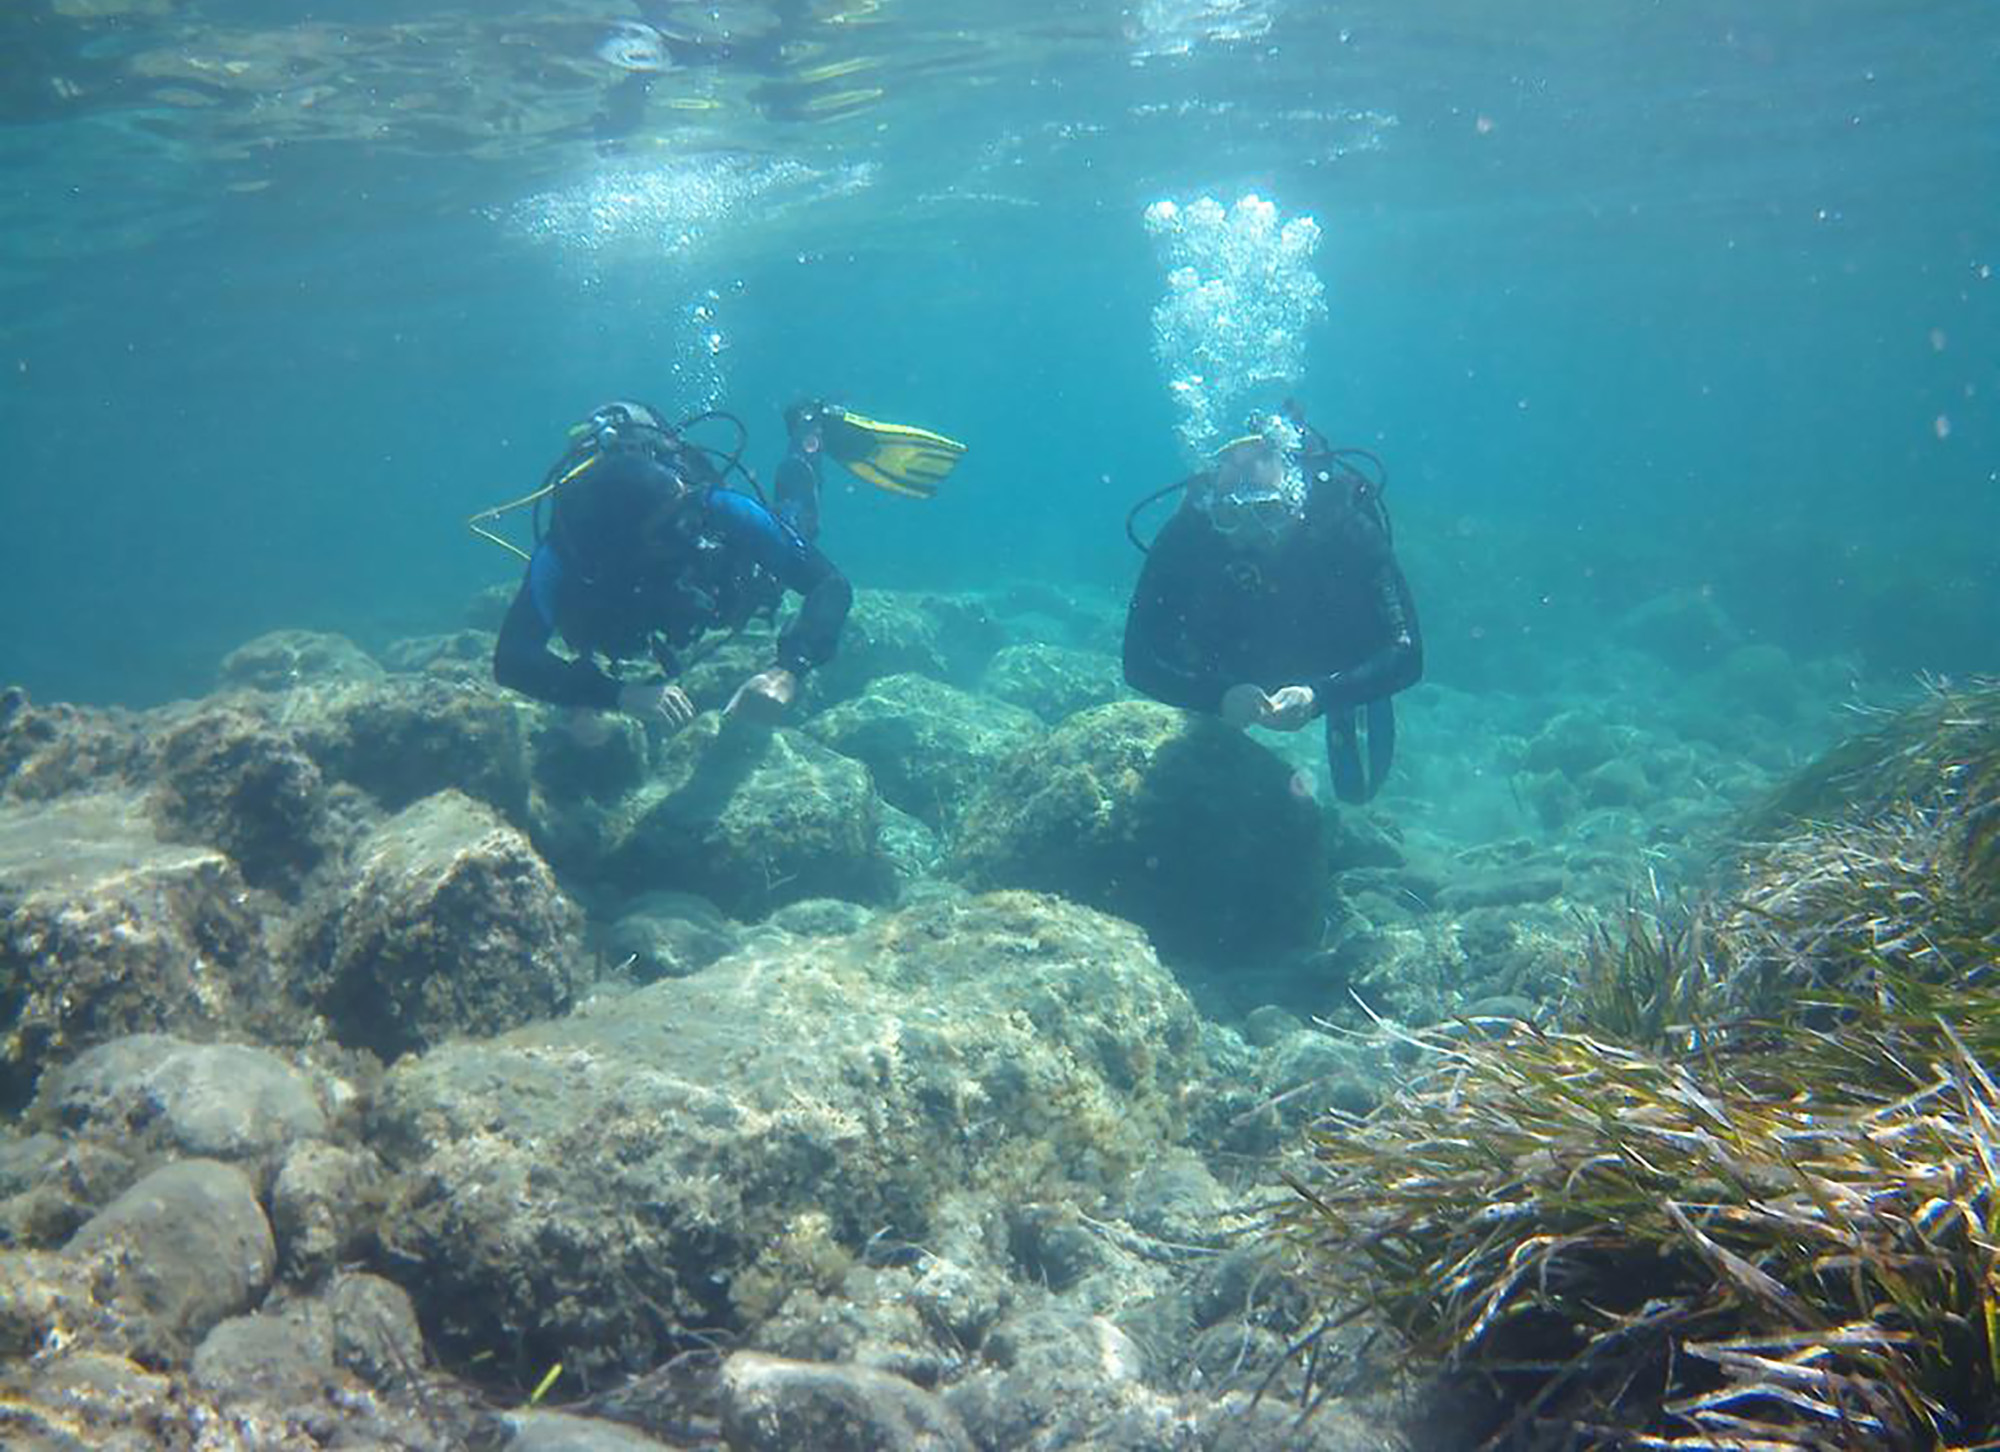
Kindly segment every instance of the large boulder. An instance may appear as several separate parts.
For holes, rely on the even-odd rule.
[[[82,1226],[64,1249],[70,1257],[98,1268],[114,1304],[126,1318],[136,1346],[152,1355],[184,1357],[218,1321],[248,1310],[269,1287],[275,1267],[275,1243],[251,1182],[237,1169],[213,1160],[186,1160],[162,1166],[135,1184]]]
[[[20,686],[0,691],[0,800],[42,801],[70,793],[101,791],[130,775],[143,755],[139,735],[128,715],[61,704],[36,706]]]
[[[959,829],[956,868],[975,887],[1010,886],[1058,892],[1142,925],[1163,953],[1209,962],[1297,948],[1311,940],[1320,922],[1325,863],[1319,812],[1309,794],[1294,789],[1292,767],[1238,731],[1152,702],[1116,702],[1081,713],[999,763]]]
[[[251,885],[293,893],[333,846],[332,816],[321,771],[293,734],[256,711],[220,704],[203,709],[168,730],[159,741],[152,809],[165,837],[221,847]]]
[[[746,1452],[786,1452],[809,1445],[819,1452],[975,1452],[972,1438],[941,1399],[898,1376],[870,1367],[795,1361],[746,1350],[729,1356],[721,1371],[722,1423],[730,1446]]]
[[[219,683],[223,688],[283,692],[304,686],[353,681],[373,681],[384,675],[381,666],[351,640],[337,633],[287,629],[262,634],[229,653],[220,664]]]
[[[1053,726],[1077,712],[1130,696],[1115,656],[1037,641],[1005,647],[988,663],[981,687],[988,694],[1035,713],[1043,721]]]
[[[520,700],[494,686],[430,677],[403,676],[311,687],[292,694],[284,718],[328,778],[361,787],[385,809],[395,811],[451,787],[494,806],[515,821],[525,821],[529,790],[529,750],[523,722],[529,714]]]
[[[768,929],[718,964],[487,1042],[452,1044],[396,1066],[374,1104],[371,1142],[404,1174],[380,1235],[410,1270],[421,1309],[450,1354],[496,1353],[526,1363],[647,1368],[696,1331],[753,1327],[793,1291],[821,1285],[880,1244],[923,1243],[940,1204],[955,1194],[1027,1184],[1096,1201],[1177,1132],[1201,1064],[1196,1019],[1186,997],[1129,926],[1059,901],[1026,894],[999,894],[888,913],[848,937],[796,939]]]
[[[321,904],[307,936],[307,986],[343,1042],[388,1057],[459,1035],[485,1035],[566,1010],[581,978],[578,950],[581,916],[524,836],[484,805],[455,790],[421,800],[380,825],[355,851],[354,878]]]
[[[1004,632],[982,602],[964,597],[894,591],[859,590],[834,658],[809,677],[809,693],[816,702],[835,702],[859,694],[871,681],[890,675],[914,673],[951,684],[972,686],[989,658],[1005,643]]]
[[[324,1136],[329,1122],[313,1080],[268,1051],[241,1044],[196,1044],[158,1033],[119,1038],[89,1050],[43,1079],[36,1109],[75,1136],[166,1157],[201,1157],[260,1167],[271,1166],[293,1141]]]
[[[870,901],[887,893],[891,870],[882,849],[879,805],[866,768],[794,730],[773,730],[707,713],[666,742],[653,775],[604,819],[599,861],[564,861],[564,867],[606,879],[635,893],[669,891],[699,894],[738,917],[752,918],[801,898],[828,896]]]
[[[248,1037],[285,1036],[283,991],[264,948],[263,929],[241,878],[228,858],[214,848],[163,844],[155,835],[139,798],[127,794],[76,796],[40,806],[0,806],[0,1106],[23,1104],[44,1067],[112,1038],[135,1032],[232,1033]]]
[[[955,824],[996,759],[1033,741],[1042,734],[1041,723],[1027,711],[917,675],[905,674],[876,679],[862,694],[813,718],[804,729],[834,750],[865,763],[884,799],[940,831]]]

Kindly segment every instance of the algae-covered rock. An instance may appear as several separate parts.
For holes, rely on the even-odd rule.
[[[136,1179],[139,1170],[132,1155],[117,1147],[42,1132],[16,1137],[0,1130],[0,1245],[42,1249],[62,1244],[95,1211]]]
[[[836,702],[859,694],[870,682],[886,676],[913,673],[958,686],[972,686],[989,658],[1004,644],[1004,632],[980,601],[962,597],[893,591],[860,590],[843,629],[837,655],[810,676],[809,688],[814,701]]]
[[[1046,724],[1056,725],[1074,713],[1129,696],[1118,659],[1108,654],[1038,642],[1003,647],[988,664],[981,685],[986,693],[1034,713]]]
[[[645,1369],[694,1331],[752,1326],[794,1288],[805,1291],[884,1240],[922,1243],[942,1202],[963,1192],[1033,1184],[1039,1192],[1100,1196],[1177,1132],[1200,1065],[1196,1020],[1187,999],[1129,926],[1053,899],[1008,893],[887,913],[846,939],[760,935],[708,969],[482,1043],[455,1044],[403,1062],[389,1075],[374,1109],[371,1141],[403,1175],[403,1193],[382,1224],[427,1318],[450,1352]]]
[[[815,717],[805,729],[824,744],[865,764],[883,798],[934,828],[947,828],[958,819],[997,758],[1040,737],[1042,725],[1031,713],[918,675],[905,674],[876,679],[862,694]]]
[[[291,1146],[273,1180],[269,1200],[281,1271],[289,1280],[312,1281],[357,1250],[369,1225],[369,1198],[381,1176],[381,1166],[371,1153],[309,1139]]]
[[[454,790],[418,802],[376,828],[355,851],[354,878],[320,906],[309,939],[308,986],[343,1042],[389,1057],[460,1034],[488,1034],[565,1010],[579,982],[578,941],[581,917],[523,835],[497,817],[491,808]]]
[[[119,712],[97,710],[60,703],[37,707],[24,689],[15,686],[0,692],[0,800],[43,801],[66,794],[102,792],[132,774],[143,757],[141,738],[131,718]]]
[[[700,894],[736,916],[750,918],[797,899],[824,895],[870,901],[883,896],[891,879],[880,840],[878,804],[865,768],[797,731],[768,729],[709,713],[668,740],[652,777],[607,817],[597,872],[637,893],[667,890]]]
[[[43,805],[0,807],[0,1105],[23,1103],[44,1067],[119,1035],[146,1031],[283,1032],[281,992],[265,950],[262,927],[234,865],[214,848],[162,844],[154,834],[139,798],[127,795],[78,796]]]
[[[1148,702],[1117,702],[1085,712],[999,763],[960,829],[956,867],[975,886],[1016,886],[1058,892],[1141,924],[1164,952],[1207,961],[1297,947],[1317,931],[1325,866],[1317,806],[1292,789],[1290,766],[1242,734],[1211,720]]]
[[[311,687],[293,694],[285,719],[327,778],[359,786],[390,812],[451,787],[486,802],[518,822],[525,820],[528,791],[528,755],[521,702],[492,684],[403,676]]]
[[[643,895],[604,932],[602,942],[606,957],[642,984],[664,977],[685,977],[735,949],[742,930],[706,899],[687,893],[660,892]]]
[[[167,732],[158,745],[157,784],[151,805],[165,836],[221,847],[253,886],[294,890],[333,845],[325,785],[317,765],[290,732],[252,712],[227,705],[202,709]]]
[[[259,636],[229,653],[220,665],[219,684],[225,689],[249,689],[280,692],[307,685],[378,680],[384,674],[381,666],[351,640],[337,633],[302,630],[279,630]]]

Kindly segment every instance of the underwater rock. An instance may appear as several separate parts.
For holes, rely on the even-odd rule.
[[[573,870],[639,891],[666,889],[698,893],[739,918],[756,918],[794,899],[829,896],[875,901],[885,896],[892,879],[880,846],[878,804],[865,768],[796,731],[766,728],[709,713],[665,742],[655,774],[607,818],[599,863],[563,863]]]
[[[270,1215],[278,1250],[280,1271],[287,1280],[303,1282],[315,1279],[355,1252],[371,1228],[369,1198],[383,1176],[379,1162],[369,1152],[311,1140],[292,1145],[276,1174],[269,1194]]]
[[[496,1442],[479,1434],[487,1415],[467,1404],[469,1390],[426,1377],[421,1337],[407,1299],[395,1286],[372,1275],[343,1275],[315,1296],[295,1297],[253,1313],[224,1320],[209,1331],[192,1356],[185,1394],[194,1415],[233,1427],[246,1448],[377,1447],[444,1452]]]
[[[1680,670],[1696,670],[1715,665],[1741,642],[1741,633],[1709,591],[1701,588],[1670,591],[1634,608],[1612,623],[1612,639],[1651,654],[1667,665]]]
[[[39,1133],[17,1138],[0,1131],[0,1246],[47,1248],[62,1244],[95,1212],[130,1184],[139,1174],[134,1159],[119,1148]]]
[[[529,710],[497,687],[421,677],[397,677],[314,688],[299,693],[286,715],[288,724],[329,779],[357,785],[390,812],[452,787],[493,806],[517,823],[525,821],[528,798],[528,752],[522,720]]]
[[[68,1255],[97,1266],[110,1293],[110,1300],[128,1316],[138,1349],[145,1353],[173,1357],[183,1354],[222,1319],[248,1310],[270,1285],[276,1261],[271,1233],[251,1182],[235,1167],[209,1160],[186,1160],[161,1167],[139,1181],[82,1226],[64,1249]]]
[[[1441,910],[1453,913],[1465,913],[1485,908],[1508,907],[1551,901],[1562,895],[1565,883],[1563,872],[1555,866],[1525,866],[1463,872],[1439,890],[1436,901]]]
[[[138,797],[98,794],[37,806],[0,807],[0,1107],[25,1102],[44,1067],[122,1034],[151,1031],[205,1032],[264,1038],[289,1036],[298,1026],[285,1024],[259,921],[233,863],[213,848],[162,844],[152,832]]]
[[[1084,712],[999,764],[961,826],[955,866],[971,885],[1023,887],[1062,893],[1142,925],[1164,953],[1214,963],[1301,946],[1318,932],[1325,874],[1319,810],[1292,791],[1289,764],[1235,730],[1152,702],[1118,702]]]
[[[681,1444],[661,1442],[618,1422],[554,1411],[530,1410],[504,1413],[501,1419],[510,1434],[504,1452],[677,1452]]]
[[[222,690],[241,689],[281,692],[307,685],[378,680],[384,673],[381,666],[354,642],[337,633],[302,630],[279,630],[260,635],[229,653],[221,662],[217,683]]]
[[[422,1334],[410,1296],[398,1285],[372,1273],[352,1272],[337,1274],[314,1300],[330,1319],[334,1362],[371,1386],[384,1391],[418,1382],[426,1365]]]
[[[382,662],[390,671],[407,674],[428,674],[450,679],[483,682],[490,681],[497,634],[492,631],[467,628],[453,632],[399,639],[390,643],[382,653]]]
[[[319,768],[291,733],[247,711],[221,706],[203,709],[167,732],[159,742],[152,810],[164,837],[218,847],[228,854],[248,883],[293,895],[333,845],[326,790]]]
[[[74,1257],[45,1251],[0,1249],[0,1363],[29,1357],[51,1344],[68,1344],[83,1341],[102,1343],[115,1338],[117,1322],[99,1303],[91,1267]],[[8,1430],[8,1423],[0,1416],[0,1431]]]
[[[878,790],[889,803],[942,831],[957,822],[995,760],[1040,738],[1043,727],[1033,714],[912,673],[875,679],[863,693],[814,717],[803,729],[829,747],[866,765]]]
[[[1591,807],[1633,807],[1652,800],[1658,796],[1645,770],[1638,762],[1628,758],[1620,758],[1604,762],[1585,773],[1578,784],[1584,802]]]
[[[539,712],[539,720],[531,736],[531,777],[535,801],[534,820],[538,831],[549,817],[558,818],[578,803],[611,803],[640,784],[649,770],[650,750],[645,724],[620,712],[585,713],[582,726],[568,710],[549,709]]]
[[[1525,746],[1521,765],[1530,772],[1559,772],[1574,779],[1628,751],[1635,744],[1630,729],[1616,727],[1599,714],[1580,710],[1565,710],[1551,717]]]
[[[982,678],[983,692],[1034,713],[1046,724],[1055,725],[1080,711],[1129,696],[1119,661],[1111,655],[1037,642],[1006,646],[993,657]]]
[[[74,793],[104,791],[135,773],[141,756],[140,734],[125,714],[60,704],[36,706],[18,685],[0,692],[0,798],[23,801],[42,801]]]
[[[978,600],[948,596],[865,589],[856,592],[854,605],[843,629],[837,655],[807,678],[811,702],[821,705],[845,700],[861,693],[873,681],[890,675],[917,674],[952,685],[972,687],[989,658],[1005,643],[1003,630]]]
[[[937,834],[921,820],[885,802],[880,804],[880,843],[882,854],[896,884],[898,899],[908,897],[914,890],[938,886],[937,875],[945,858],[945,850]]]
[[[1113,676],[1119,683],[1118,695],[1123,695],[1122,672],[1115,659],[1127,609],[1126,597],[1104,589],[1080,592],[1044,580],[1021,578],[985,592],[983,599],[1013,637],[1025,641],[1047,641],[1061,648],[1074,648],[1090,653],[1111,652]]]
[[[808,1446],[819,1452],[975,1452],[975,1444],[941,1399],[903,1379],[883,1371],[861,1366],[793,1361],[752,1351],[734,1352],[724,1363],[721,1379],[722,1421],[730,1446],[738,1452],[789,1452]]]
[[[95,1047],[44,1077],[35,1107],[76,1136],[152,1156],[213,1159],[241,1163],[254,1174],[274,1162],[293,1141],[325,1135],[328,1120],[311,1079],[266,1050],[239,1044],[194,1044],[161,1033],[125,1036]]]
[[[1106,1317],[1052,1307],[1022,1312],[1003,1321],[988,1338],[985,1350],[986,1367],[949,1389],[945,1399],[982,1446],[1024,1450],[1103,1445],[1097,1439],[1132,1403],[1156,1400],[1144,1384],[1145,1356],[1139,1345]]]
[[[603,954],[642,985],[663,978],[688,976],[736,949],[742,930],[709,901],[691,893],[659,892],[643,895],[602,935]]]
[[[345,1045],[369,1048],[386,1059],[457,1035],[485,1035],[566,1010],[579,983],[577,955],[580,915],[526,839],[485,805],[455,790],[418,801],[377,828],[356,850],[354,879],[319,905],[308,935],[307,987]]]
[[[864,928],[875,917],[875,910],[860,904],[836,898],[801,899],[771,913],[765,925],[801,937],[823,937],[844,936]]]
[[[194,1432],[176,1403],[176,1381],[115,1352],[85,1348],[65,1349],[38,1357],[0,1383],[0,1405],[4,1405],[9,1446],[33,1452],[77,1452],[88,1448],[112,1452],[193,1445]]]
[[[1008,893],[889,912],[846,939],[763,936],[690,978],[665,981],[486,1043],[454,1043],[397,1065],[374,1102],[371,1143],[402,1177],[382,1227],[434,1332],[452,1356],[486,1351],[544,1365],[561,1358],[589,1369],[649,1369],[692,1331],[731,1326],[753,1335],[762,1310],[822,1283],[883,1239],[920,1242],[944,1199],[1026,1176],[1047,1190],[1100,1196],[1176,1134],[1201,1066],[1195,1017],[1185,996],[1129,926],[1053,899]]]
[[[332,1363],[332,1343],[325,1330],[301,1319],[280,1315],[253,1314],[225,1319],[208,1332],[192,1356],[190,1378],[197,1389],[211,1396],[222,1408],[237,1409],[250,1402],[285,1408],[321,1401],[339,1381]]]

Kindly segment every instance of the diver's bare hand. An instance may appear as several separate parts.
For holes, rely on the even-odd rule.
[[[798,686],[797,679],[792,672],[782,667],[774,667],[750,678],[739,687],[724,710],[726,716],[747,718],[762,721],[773,721],[780,717],[796,698]]]
[[[635,683],[620,686],[618,705],[620,711],[643,720],[656,719],[665,723],[669,729],[677,730],[687,725],[696,716],[696,708],[691,700],[681,688],[661,682]]]
[[[1262,689],[1253,683],[1242,683],[1226,689],[1221,699],[1220,714],[1224,722],[1239,729],[1266,723],[1273,702]]]
[[[1311,687],[1303,685],[1284,686],[1268,698],[1266,713],[1259,724],[1276,731],[1296,731],[1312,719],[1317,705],[1316,696]]]

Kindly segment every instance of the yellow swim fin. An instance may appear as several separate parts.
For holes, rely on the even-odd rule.
[[[965,444],[917,426],[877,421],[843,409],[828,408],[824,414],[822,426],[826,452],[857,478],[888,491],[911,497],[929,498],[967,450]]]

